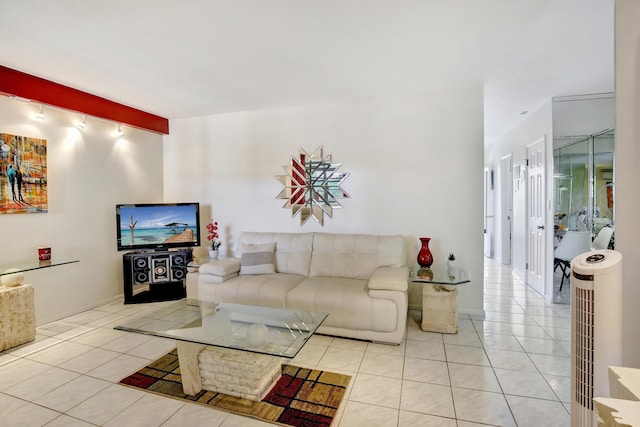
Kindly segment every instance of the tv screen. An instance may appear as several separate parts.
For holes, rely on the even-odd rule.
[[[157,204],[116,204],[117,236],[117,247],[119,251],[128,250],[134,251],[145,249],[154,249],[158,250],[199,246],[200,242],[199,217],[199,203],[161,203]]]

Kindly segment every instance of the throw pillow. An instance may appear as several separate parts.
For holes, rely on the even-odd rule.
[[[274,258],[275,242],[272,243],[256,244],[241,244],[240,248],[241,252],[241,255],[240,259],[241,263],[239,275],[264,274],[271,274],[275,273]]]

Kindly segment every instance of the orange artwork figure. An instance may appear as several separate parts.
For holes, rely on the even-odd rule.
[[[0,133],[0,213],[46,213],[48,209],[47,174],[47,140]]]

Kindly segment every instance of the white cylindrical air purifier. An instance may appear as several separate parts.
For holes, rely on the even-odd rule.
[[[608,374],[608,366],[621,366],[622,352],[622,254],[611,250],[598,250],[580,254],[571,261],[571,392],[571,427],[591,427],[596,425],[596,418],[593,403],[593,397],[609,397]]]

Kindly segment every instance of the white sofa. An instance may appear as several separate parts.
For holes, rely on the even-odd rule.
[[[316,233],[282,233],[244,232],[239,236],[235,257],[217,260],[200,266],[198,278],[198,299],[203,300],[325,312],[330,313],[317,333],[387,343],[399,344],[404,337],[408,304],[408,271],[406,249],[403,237],[399,235],[389,236]],[[253,265],[258,258],[252,259],[256,252],[260,252],[262,265]],[[268,265],[267,254],[273,261],[273,266]],[[273,273],[249,274],[253,268],[253,273],[271,271]],[[268,252],[274,246],[274,253]]]

